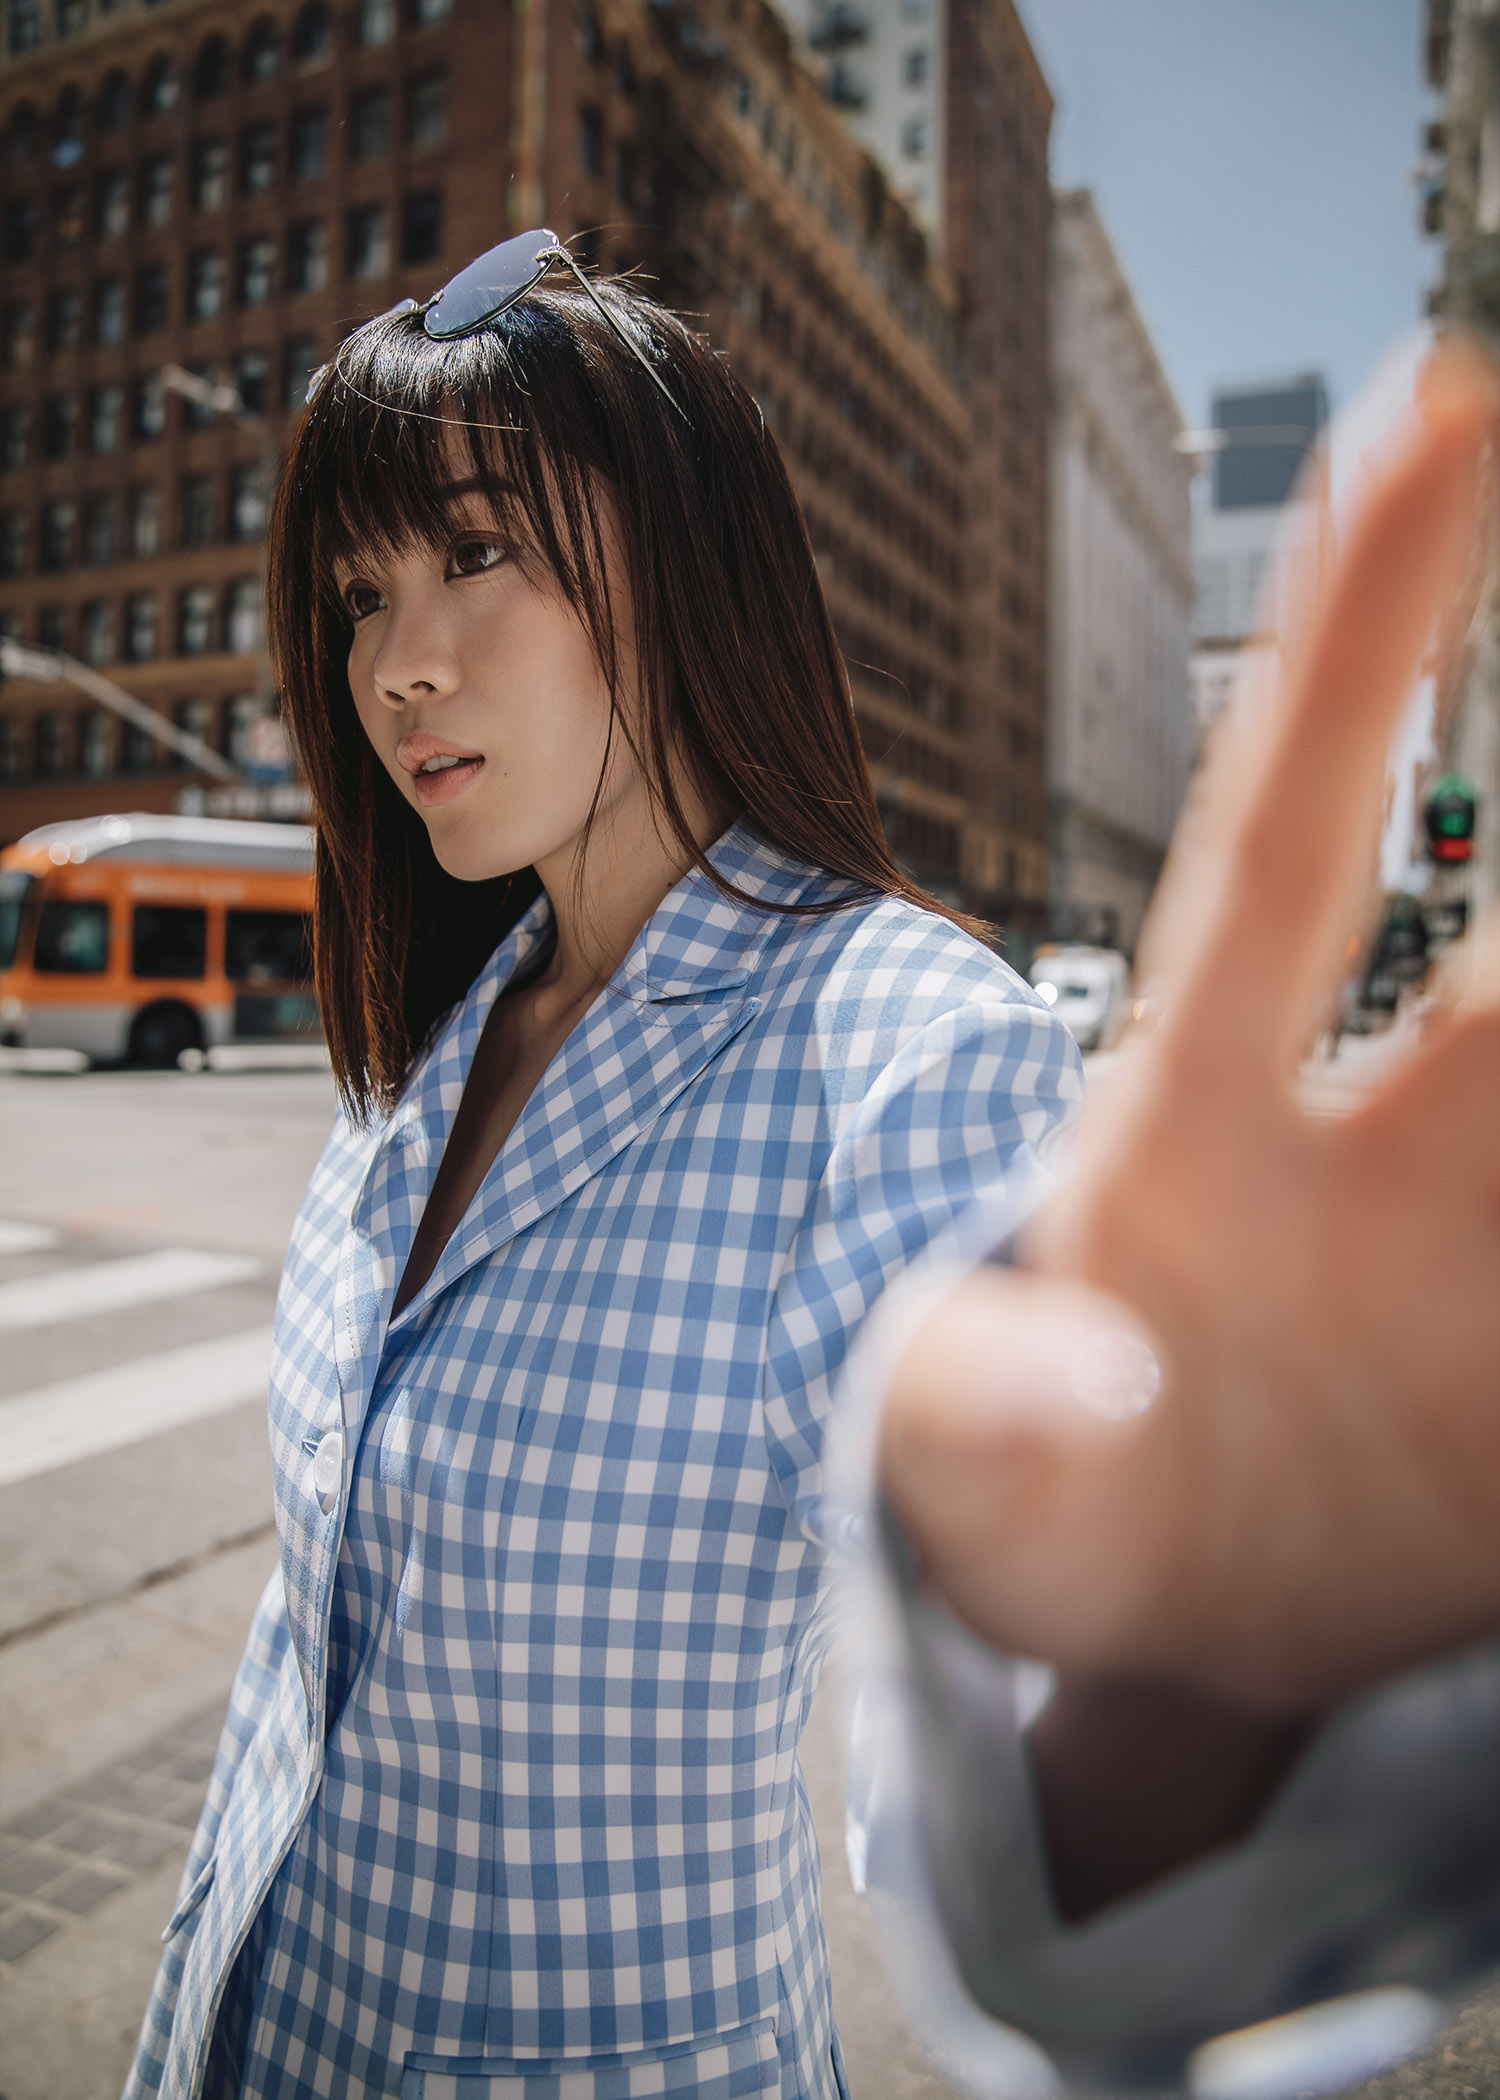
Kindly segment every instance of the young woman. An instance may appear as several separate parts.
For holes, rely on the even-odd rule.
[[[843,2090],[819,1910],[818,1854],[796,1750],[827,1642],[821,1440],[850,1341],[889,1282],[981,1191],[1024,1169],[1081,1098],[1076,1056],[1062,1027],[989,949],[902,876],[886,854],[843,674],[794,493],[753,402],[705,342],[630,288],[542,278],[552,237],[534,236],[517,285],[510,243],[428,305],[375,320],[346,340],[295,437],[272,523],[269,596],[275,665],[317,811],[319,993],[344,1109],[297,1218],[280,1296],[270,1402],[281,1560],[257,1614],[128,2093],[596,2100],[670,2092],[828,2100]]]

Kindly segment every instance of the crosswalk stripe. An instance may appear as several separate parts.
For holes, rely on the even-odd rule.
[[[221,1412],[266,1394],[272,1330],[267,1326],[122,1364],[108,1371],[60,1382],[0,1401],[0,1486],[11,1484]]]
[[[0,1219],[0,1257],[47,1250],[55,1247],[61,1242],[62,1234],[56,1229],[18,1221]]]
[[[262,1273],[263,1265],[258,1258],[189,1249],[170,1249],[63,1270],[0,1284],[0,1331],[31,1328],[89,1316],[238,1282]]]

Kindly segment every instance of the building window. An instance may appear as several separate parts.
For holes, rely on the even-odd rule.
[[[195,656],[208,654],[212,650],[215,609],[213,588],[206,585],[192,585],[179,592],[177,650],[180,655]]]
[[[226,268],[223,253],[217,250],[199,250],[191,256],[189,270],[189,313],[193,320],[213,319],[223,312],[226,299]]]
[[[19,576],[25,570],[28,533],[26,515],[21,509],[11,506],[0,513],[0,574],[7,576]]]
[[[163,758],[163,748],[150,731],[126,720],[122,725],[121,771],[127,774],[137,775],[151,772],[161,765]],[[154,645],[151,655],[156,653]]]
[[[390,266],[390,244],[388,218],[385,208],[379,205],[364,205],[352,209],[348,215],[347,271],[350,277],[361,281],[386,275]]]
[[[67,725],[65,717],[58,710],[48,709],[37,714],[34,723],[34,776],[43,780],[56,780],[67,772]]]
[[[159,610],[156,595],[150,592],[135,592],[126,599],[125,638],[125,657],[132,662],[148,661],[156,657],[158,646]]]
[[[638,165],[636,148],[632,142],[623,141],[616,147],[615,162],[615,189],[622,202],[630,206],[634,205],[637,191]]]
[[[322,0],[307,0],[296,17],[293,33],[292,46],[294,60],[301,65],[311,65],[326,59],[332,50],[332,23],[328,9]]]
[[[411,0],[411,18],[414,26],[421,28],[437,26],[449,20],[452,13],[452,0]]]
[[[125,413],[124,388],[119,384],[111,382],[97,385],[91,390],[89,417],[89,449],[96,455],[109,455],[118,449],[123,437]]]
[[[52,203],[52,221],[54,241],[58,249],[69,250],[79,247],[85,238],[87,222],[84,190],[80,185],[71,184],[54,192]]]
[[[98,120],[101,131],[110,132],[122,129],[130,120],[133,99],[128,75],[122,69],[114,68],[106,77],[100,93],[98,105]]]
[[[440,190],[409,193],[402,202],[402,259],[406,262],[418,262],[428,260],[440,254],[443,246],[443,196]]]
[[[449,76],[446,68],[434,67],[417,74],[410,82],[407,91],[407,138],[412,147],[420,149],[441,146],[448,137],[448,94]]]
[[[260,16],[252,26],[245,47],[244,62],[246,79],[252,83],[273,79],[279,70],[281,58],[280,32],[274,20],[268,16]]]
[[[6,204],[4,218],[4,260],[11,264],[23,264],[31,260],[39,218],[35,197],[24,195],[9,199]]]
[[[54,352],[73,350],[79,346],[82,333],[82,293],[75,287],[68,286],[57,289],[52,296],[49,331],[50,347]]]
[[[359,0],[355,21],[357,43],[364,49],[386,44],[393,40],[397,26],[397,13],[396,0]]]
[[[156,155],[147,159],[142,168],[142,219],[147,227],[157,229],[166,227],[171,221],[175,173],[175,163],[169,155]]]
[[[276,173],[276,143],[274,126],[268,121],[259,121],[246,126],[242,135],[241,160],[241,188],[246,195],[265,194],[274,188]]]
[[[106,779],[113,771],[115,759],[115,717],[103,708],[90,708],[83,711],[79,719],[79,770],[86,777],[92,779]],[[97,661],[103,663],[113,661],[113,654]]]
[[[192,431],[199,431],[213,427],[217,419],[217,411],[211,402],[185,394],[180,397],[182,417],[186,428]],[[214,368],[200,359],[184,367],[194,379],[201,380],[207,387],[215,384],[218,376]]]
[[[323,105],[301,107],[293,115],[291,131],[292,179],[298,183],[320,179],[325,175],[327,167],[327,112]]]
[[[926,47],[916,46],[906,52],[904,62],[904,83],[911,88],[921,88],[928,82],[929,56]]]
[[[12,114],[6,141],[6,153],[9,160],[18,165],[34,158],[37,148],[39,129],[38,116],[34,104],[24,100],[16,105]]]
[[[578,163],[586,174],[597,175],[603,170],[603,119],[599,109],[591,105],[580,108],[578,120]]]
[[[252,236],[241,243],[239,262],[239,298],[242,306],[254,307],[267,304],[272,295],[275,261],[275,245],[271,235],[261,234]]]
[[[153,559],[160,554],[162,546],[162,507],[161,490],[156,482],[136,484],[129,493],[129,552],[133,559]]]
[[[193,697],[173,703],[172,718],[178,729],[211,746],[213,739],[215,709],[213,703],[205,699]],[[186,763],[180,759],[176,763]]]
[[[200,47],[194,69],[194,95],[200,101],[215,99],[225,93],[229,87],[232,69],[232,52],[227,38],[218,33],[208,36]]]
[[[96,222],[99,240],[109,240],[121,237],[128,231],[130,215],[128,178],[122,170],[108,170],[98,177],[96,189]]]
[[[205,473],[193,473],[183,477],[179,492],[179,544],[185,548],[203,547],[213,543],[215,522],[215,490],[213,477]]]
[[[42,41],[42,17],[40,0],[9,0],[8,48],[11,56],[17,56],[36,47]]]
[[[61,40],[80,33],[87,25],[87,0],[57,0],[56,14],[57,34]]]
[[[63,606],[53,603],[44,605],[39,609],[38,622],[38,645],[44,649],[56,652],[65,651],[67,641],[65,612]]]
[[[245,409],[253,414],[264,414],[267,404],[267,391],[270,360],[267,352],[259,348],[249,348],[240,352],[235,368],[235,385]]]
[[[145,73],[142,90],[142,111],[147,118],[167,114],[176,108],[179,92],[179,80],[175,66],[167,54],[157,54],[150,62]]]
[[[166,326],[168,311],[168,266],[160,260],[141,265],[136,278],[135,317],[136,334],[143,335],[159,332]]]
[[[72,456],[77,449],[79,426],[79,403],[76,396],[69,394],[48,396],[44,406],[43,431],[43,453],[46,458],[58,459]]]
[[[99,280],[94,291],[94,342],[101,347],[113,346],[123,341],[126,331],[126,289],[124,279],[116,274]]]
[[[103,597],[86,600],[82,610],[80,646],[85,663],[97,668],[111,663],[115,656],[114,609],[113,602]]]
[[[44,571],[55,572],[64,570],[73,565],[77,519],[77,505],[70,498],[55,498],[43,505],[41,543],[41,566]]]
[[[136,382],[132,420],[132,436],[138,442],[148,442],[162,437],[165,428],[166,412],[166,399],[164,385],[158,374],[151,374]]]
[[[4,359],[7,369],[20,370],[29,367],[32,361],[35,344],[35,310],[28,301],[18,301],[10,304],[5,311],[4,342]]]
[[[231,581],[225,593],[225,638],[228,649],[235,654],[250,655],[258,654],[264,645],[264,623],[261,585],[256,578],[248,577]]]
[[[287,411],[300,411],[305,404],[308,385],[319,361],[316,343],[312,336],[298,335],[289,339],[284,348],[283,401]]]
[[[51,157],[54,165],[61,168],[75,166],[82,157],[85,149],[85,101],[81,88],[75,84],[70,84],[61,91],[52,121],[53,144]]]
[[[13,469],[24,465],[29,454],[32,425],[32,412],[25,404],[11,404],[5,408],[3,424],[3,464],[6,469]]]
[[[223,138],[208,138],[197,143],[194,155],[194,204],[196,211],[205,212],[222,208],[228,201],[230,182],[230,155],[228,143]]]
[[[356,162],[384,158],[390,149],[390,95],[387,88],[378,85],[359,90],[350,101],[350,155]]]
[[[264,537],[267,518],[267,504],[262,472],[256,464],[242,463],[232,470],[230,485],[230,530],[232,539],[242,542],[256,542]]]
[[[907,121],[902,130],[902,150],[905,157],[914,160],[925,158],[928,150],[929,126],[925,117]]]
[[[85,562],[93,566],[104,566],[114,563],[118,553],[118,515],[116,499],[112,493],[104,492],[89,497],[85,505],[83,557]]]
[[[288,289],[296,294],[320,291],[326,286],[328,274],[328,243],[326,227],[321,220],[308,220],[292,224],[288,237]]]

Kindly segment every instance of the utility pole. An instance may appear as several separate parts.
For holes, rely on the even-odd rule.
[[[240,783],[246,776],[202,739],[182,729],[153,708],[89,666],[63,652],[29,647],[8,638],[0,638],[0,675],[44,683],[68,685],[106,707],[175,752],[195,768],[225,783]]]

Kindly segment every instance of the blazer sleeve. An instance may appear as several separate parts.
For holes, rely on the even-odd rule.
[[[1035,1180],[1054,1141],[1083,1105],[1082,1067],[1073,1039],[1050,1011],[1024,993],[997,983],[920,1022],[863,1088],[844,1086],[843,1118],[811,1206],[788,1252],[769,1320],[762,1391],[771,1464],[803,1532],[826,1544],[822,1467],[823,1438],[850,1349],[871,1310],[894,1279],[952,1232],[980,1195]]]

